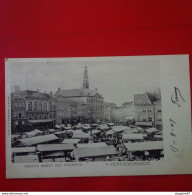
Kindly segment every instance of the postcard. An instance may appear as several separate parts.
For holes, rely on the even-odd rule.
[[[150,175],[191,174],[192,170],[191,102],[190,91],[189,55],[159,55],[155,56],[95,57],[69,58],[9,58],[5,60],[6,106],[6,178],[39,178],[62,177],[109,176]]]

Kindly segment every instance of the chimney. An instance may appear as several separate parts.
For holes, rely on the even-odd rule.
[[[53,92],[51,90],[50,92],[50,96],[52,97],[53,96]]]
[[[58,92],[59,91],[62,89],[58,88]]]
[[[39,92],[39,89],[37,89],[37,92]]]
[[[95,88],[95,92],[96,91],[99,89]]]

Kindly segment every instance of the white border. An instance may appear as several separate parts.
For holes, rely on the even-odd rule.
[[[188,174],[192,173],[192,152],[191,119],[190,83],[189,68],[189,55],[164,55],[160,56],[147,56],[113,57],[64,58],[39,58],[7,59],[5,64],[6,82],[6,178],[37,178],[60,177],[94,176],[112,176],[135,175],[154,175],[177,174]],[[164,151],[165,157],[163,161],[137,162],[111,162],[111,165],[107,166],[105,162],[96,162],[66,163],[30,163],[39,166],[34,168],[25,168],[26,164],[18,163],[20,164],[11,163],[11,143],[10,110],[11,106],[10,95],[10,85],[9,81],[10,75],[10,65],[14,62],[27,62],[31,61],[35,62],[56,61],[120,61],[123,60],[160,60],[161,85],[163,126],[164,136]],[[171,102],[171,97],[174,93],[174,87],[179,88],[186,102],[181,102],[182,106],[179,107]],[[178,152],[172,152],[170,145],[173,141],[173,137],[169,134],[172,130],[170,124],[170,118],[174,120],[177,125],[174,126],[174,132],[176,135],[175,141],[178,148]],[[45,165],[49,165],[49,167],[41,167],[42,164]],[[142,163],[139,165],[133,163]],[[75,166],[69,166],[70,164]],[[74,165],[78,164],[78,166]]]

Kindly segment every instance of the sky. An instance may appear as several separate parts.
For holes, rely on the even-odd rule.
[[[12,61],[9,63],[10,77],[10,86],[19,85],[21,90],[37,90],[37,89],[41,92],[45,92],[45,90],[48,94],[51,90],[54,94],[59,88],[63,89],[72,89],[81,88],[82,86],[84,68],[86,65],[88,69],[89,87],[91,89],[97,88],[99,92],[103,95],[104,101],[108,102],[115,103],[120,106],[125,102],[129,101],[133,101],[134,94],[141,94],[147,92],[153,92],[159,88],[160,88],[160,68],[158,60],[149,60],[149,58],[146,60],[115,60],[111,61],[109,60],[105,60],[93,61],[93,59],[87,60],[85,61],[81,60],[72,61],[64,60],[60,59],[61,60],[50,60],[46,59],[38,61],[38,60],[33,61],[29,59],[22,61]]]

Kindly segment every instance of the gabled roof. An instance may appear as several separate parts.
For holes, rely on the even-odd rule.
[[[58,96],[71,97],[87,96],[94,96],[99,95],[97,96],[102,97],[102,95],[98,93],[98,91],[90,89],[84,88],[80,88],[78,89],[61,90],[58,90],[55,94],[54,96]]]

